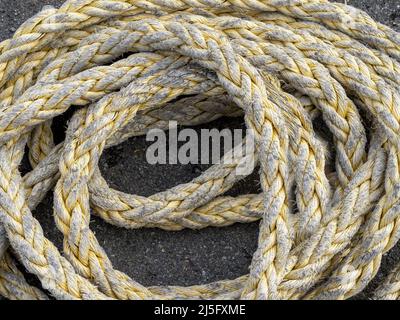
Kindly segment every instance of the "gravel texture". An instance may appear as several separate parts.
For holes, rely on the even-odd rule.
[[[231,226],[226,228],[209,228],[198,231],[187,230],[176,232],[167,232],[154,229],[128,230],[117,228],[107,224],[97,218],[93,218],[91,226],[117,269],[123,271],[145,285],[189,285],[208,282],[227,278],[231,279],[246,273],[256,246],[258,230],[258,223]],[[143,138],[133,138],[124,143],[105,151],[101,159],[101,170],[111,186],[120,190],[145,196],[161,191],[181,183],[189,181],[200,174],[207,167],[188,165],[149,165],[145,159],[145,151],[149,143]],[[46,5],[60,6],[64,1],[56,0],[0,0],[0,41],[10,37],[19,25]],[[400,31],[400,0],[348,0],[349,4],[367,11],[375,19]],[[52,198],[49,194],[35,212],[35,216],[41,222],[47,236],[60,247],[61,237],[53,221],[52,212]],[[400,249],[399,245],[384,257],[380,272],[371,284],[356,298],[368,299],[376,286],[400,259]],[[259,190],[258,174],[254,174],[240,183],[228,194],[253,193]],[[234,128],[243,127],[243,119],[223,119],[201,127]]]

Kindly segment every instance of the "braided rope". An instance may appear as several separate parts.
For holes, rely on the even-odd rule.
[[[47,299],[45,293],[27,284],[14,259],[39,278],[44,289],[58,299],[215,299],[346,299],[358,293],[376,276],[383,255],[396,244],[400,236],[400,139],[400,92],[400,35],[376,22],[365,13],[347,5],[320,0],[101,0],[69,0],[59,9],[47,7],[23,24],[10,39],[0,45],[0,294],[12,299]],[[256,150],[245,155],[245,159],[255,159],[260,167],[261,194],[228,197],[223,194],[243,177],[235,173],[242,158],[233,163],[214,165],[194,180],[148,197],[127,194],[110,188],[100,172],[98,162],[104,148],[120,143],[130,137],[141,135],[154,128],[167,130],[169,119],[187,125],[203,124],[223,116],[242,116],[256,138]],[[114,268],[89,226],[91,210],[108,222],[126,228],[156,227],[167,230],[198,229],[210,226],[217,227],[260,220],[258,246],[247,275],[235,279],[188,287],[162,286],[147,288]],[[42,228],[31,212],[52,187],[54,191],[54,214],[56,225],[63,235],[64,255],[44,236]],[[51,129],[52,119],[75,106],[83,106],[72,115],[63,143],[55,146]],[[397,267],[376,292],[376,299],[398,299],[400,295],[400,271]],[[320,115],[333,137],[333,153],[314,130],[312,120]],[[22,177],[18,169],[27,144],[32,171]],[[332,152],[335,158],[335,170],[328,175],[325,162]]]

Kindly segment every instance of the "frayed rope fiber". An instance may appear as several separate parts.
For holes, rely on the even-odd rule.
[[[20,26],[12,38],[0,43],[0,294],[12,299],[96,299],[346,299],[362,291],[377,273],[383,255],[395,245],[400,235],[400,35],[370,18],[366,13],[344,4],[317,0],[71,0],[58,9],[47,7]],[[101,175],[98,164],[103,149],[154,128],[168,129],[169,119],[188,126],[204,123],[223,116],[244,116],[246,126],[254,132],[256,151],[245,155],[258,162],[262,193],[228,197],[223,194],[243,177],[235,173],[239,162],[215,165],[192,181],[146,198],[111,189]],[[146,287],[114,268],[89,226],[91,211],[110,223],[127,228],[153,227],[172,230],[220,227],[239,222],[260,221],[258,244],[248,274],[236,279],[189,287],[167,286]],[[46,238],[32,211],[49,190],[54,190],[54,219],[64,237],[63,254]],[[375,291],[375,299],[398,299],[400,295],[400,266]],[[75,110],[62,143],[54,145],[51,128],[52,119],[71,108]],[[38,277],[45,292],[28,284],[20,270],[21,266]],[[18,168],[27,147],[32,170],[22,177]],[[313,127],[313,122],[328,129],[333,137],[330,145]],[[326,164],[330,158],[335,162],[332,169]]]

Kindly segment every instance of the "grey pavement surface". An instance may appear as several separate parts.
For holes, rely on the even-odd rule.
[[[187,230],[176,232],[169,232],[153,229],[127,230],[111,226],[94,217],[91,226],[116,268],[126,273],[144,285],[190,285],[225,279],[231,279],[247,273],[252,255],[256,248],[258,232],[258,223],[240,224],[225,228],[209,228],[198,231]],[[133,138],[104,152],[100,163],[103,174],[111,186],[122,191],[148,196],[192,179],[200,174],[207,167],[190,165],[149,165],[145,159],[145,151],[148,144],[144,138]],[[46,5],[60,6],[64,1],[56,0],[0,0],[0,41],[10,37],[19,25]],[[364,10],[377,20],[400,31],[400,0],[348,0],[349,4]],[[52,213],[52,196],[48,195],[34,212],[36,218],[40,221],[47,236],[61,248],[61,237],[54,223]],[[398,244],[389,254],[385,255],[380,272],[374,280],[357,298],[368,299],[375,288],[386,274],[400,261],[400,247]],[[233,188],[229,193],[230,195],[259,192],[259,182],[256,172]],[[201,127],[238,128],[243,127],[243,119],[222,119]],[[63,119],[59,118],[57,128],[63,128]],[[30,281],[36,282],[33,276]]]

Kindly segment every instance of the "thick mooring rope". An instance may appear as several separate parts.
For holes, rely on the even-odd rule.
[[[378,272],[383,255],[395,245],[400,235],[400,35],[370,18],[366,13],[346,5],[317,0],[69,0],[59,9],[47,7],[20,27],[12,38],[0,43],[0,293],[9,299],[47,299],[49,294],[58,299],[346,299],[362,291]],[[255,136],[257,150],[244,156],[259,163],[262,194],[228,197],[223,194],[243,177],[235,173],[239,162],[215,165],[190,182],[148,197],[127,194],[111,189],[101,175],[98,164],[103,149],[153,128],[167,129],[169,119],[185,125],[201,124],[221,117],[242,115]],[[248,274],[236,279],[188,287],[146,287],[114,268],[89,226],[91,210],[108,222],[126,228],[155,227],[170,230],[226,226],[238,222],[260,221],[258,244]],[[64,255],[45,237],[32,211],[50,189],[54,189],[54,215],[56,224],[64,237]],[[375,299],[396,299],[400,298],[400,271],[398,267],[377,290]],[[58,145],[53,142],[51,120],[69,109],[76,109],[68,125],[65,141]],[[38,277],[46,293],[28,284],[19,270],[21,265]],[[334,138],[331,146],[314,130],[312,120],[318,116],[317,126],[326,125]],[[18,168],[27,146],[33,170],[22,177]],[[335,158],[334,170],[326,170],[328,158]]]

